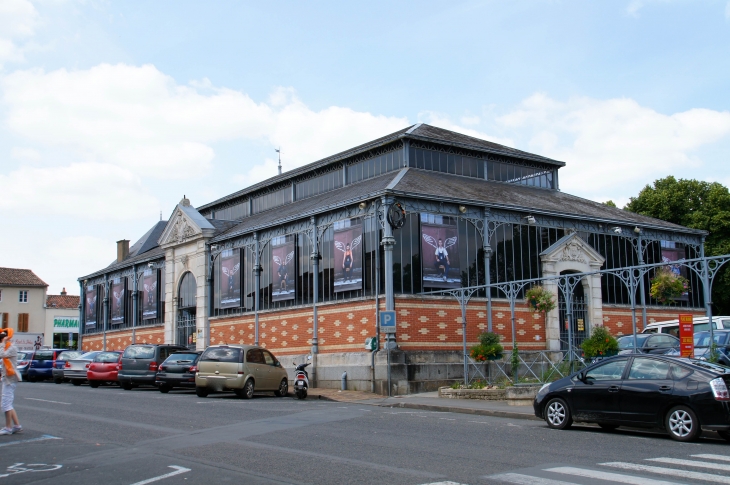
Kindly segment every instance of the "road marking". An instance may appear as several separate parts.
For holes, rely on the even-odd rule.
[[[61,438],[49,435],[44,435],[40,437],[23,440],[14,441],[0,444],[0,447],[4,447],[24,443],[34,442],[39,441],[50,440],[63,439]]]
[[[638,464],[619,462],[609,462],[607,463],[601,463],[600,465],[623,469],[627,470],[648,472],[663,475],[669,475],[678,478],[682,478],[694,480],[701,480],[718,483],[726,484],[730,484],[730,477],[720,475],[676,469],[665,468]]]
[[[462,485],[457,482],[447,481],[444,481],[440,482],[435,482],[427,484],[421,484],[424,485]]]
[[[710,469],[718,471],[730,471],[730,465],[707,462],[689,460],[668,458],[666,457],[661,457],[657,458],[646,459],[650,461],[671,464],[676,465]]]
[[[721,461],[730,461],[730,456],[711,454],[694,454],[696,455],[691,455],[692,457],[708,459],[716,460]]]
[[[132,485],[143,485],[165,479],[170,477],[189,472],[191,469],[186,468],[179,466],[167,466],[177,471],[172,472],[145,480],[133,483]]]
[[[487,477],[493,479],[503,481],[519,485],[579,485],[572,482],[561,481],[545,478],[531,476],[513,473],[504,473],[502,474],[494,475]]]
[[[70,405],[73,403],[62,402],[50,400],[41,399],[35,398],[31,398],[27,397],[24,399],[31,400],[44,402],[62,404],[66,405]]]
[[[558,467],[546,469],[546,471],[588,478],[592,478],[596,479],[636,485],[678,485],[678,482],[651,479],[643,477],[625,475],[597,470],[593,470],[573,467]]]
[[[454,421],[457,419],[451,418],[437,418],[440,420],[445,420]]]

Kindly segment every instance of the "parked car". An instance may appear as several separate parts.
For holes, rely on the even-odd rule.
[[[63,378],[69,380],[74,386],[80,386],[87,378],[87,372],[89,364],[97,355],[101,353],[100,351],[91,351],[93,352],[88,352],[70,360],[66,360],[63,369]]]
[[[90,387],[97,388],[103,383],[118,383],[118,372],[121,366],[121,361],[122,351],[106,351],[100,353],[88,364],[87,379]]]
[[[677,355],[680,346],[680,342],[678,338],[667,334],[637,334],[636,339],[639,352],[651,354],[660,354],[673,353]],[[622,336],[618,339],[619,349],[619,354],[633,353],[634,347],[634,334]]]
[[[156,376],[158,370],[159,364],[166,360],[172,353],[189,350],[185,347],[177,345],[164,344],[160,345],[146,344],[135,344],[127,347],[122,355],[121,368],[118,373],[118,380],[121,387],[126,390],[130,390],[134,387],[142,385],[146,385],[155,386]]]
[[[195,375],[197,371],[197,363],[202,353],[201,351],[188,351],[186,352],[177,352],[170,355],[158,368],[155,383],[161,393],[166,393],[175,388],[184,388],[195,389]]]
[[[679,337],[679,320],[677,319],[649,324],[648,324],[642,333],[664,333]],[[713,329],[730,329],[730,316],[712,316],[713,325]],[[693,317],[694,332],[709,331],[709,321],[708,317]]]
[[[18,372],[23,380],[27,380],[27,375],[30,364],[30,359],[32,356],[33,351],[19,351],[17,357],[16,371]]]
[[[730,369],[700,360],[653,355],[617,355],[542,387],[534,400],[534,411],[537,418],[545,419],[550,428],[566,429],[574,422],[593,422],[610,431],[622,426],[665,429],[672,438],[679,441],[693,441],[704,430],[716,431],[723,438],[730,441]]]
[[[714,330],[713,335],[719,365],[730,366],[730,330]],[[694,334],[694,357],[698,359],[705,360],[709,357],[710,351],[710,332],[699,332]]]
[[[253,397],[254,391],[273,391],[279,397],[287,396],[288,390],[288,383],[287,372],[271,352],[263,348],[243,345],[215,345],[207,348],[198,361],[198,371],[195,378],[196,394],[200,397],[205,397],[211,392],[232,391],[239,397],[247,399]]]
[[[64,368],[66,361],[80,357],[85,352],[79,351],[63,351],[57,358],[54,364],[52,371],[52,376],[54,383],[59,384],[65,381],[68,382],[68,378],[64,378]]]
[[[67,349],[40,349],[34,351],[32,356],[27,374],[27,380],[31,382],[38,380],[52,379],[52,371],[58,356]]]

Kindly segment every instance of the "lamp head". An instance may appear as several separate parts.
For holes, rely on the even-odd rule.
[[[365,210],[365,209],[367,206],[367,202],[363,201],[364,202],[360,202],[358,206],[360,210]]]
[[[458,209],[462,214],[467,212],[467,210],[466,206],[462,205],[460,205]]]

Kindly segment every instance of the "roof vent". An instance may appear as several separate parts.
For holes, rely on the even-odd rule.
[[[128,257],[129,253],[129,246],[130,240],[121,240],[117,242],[117,262],[119,263]]]
[[[64,286],[60,294],[63,296],[66,296],[67,294],[65,287]]]

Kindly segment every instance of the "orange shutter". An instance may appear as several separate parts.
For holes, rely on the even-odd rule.
[[[7,313],[3,313],[2,316],[2,326],[3,328],[7,328],[8,326],[8,322],[9,314]]]
[[[18,316],[18,320],[17,331],[20,332],[28,332],[28,326],[29,314],[25,313],[19,313]]]

